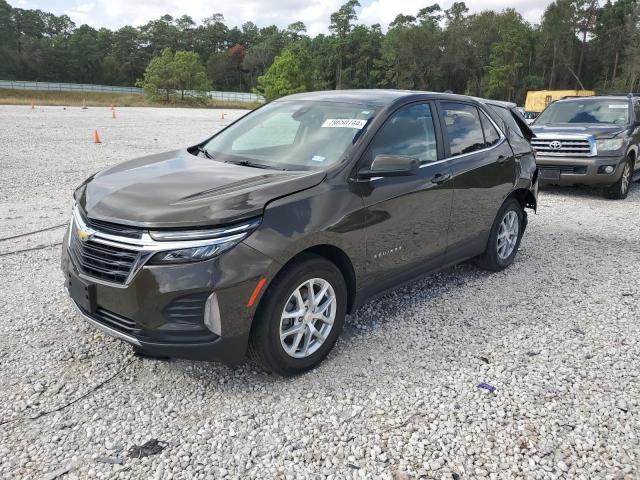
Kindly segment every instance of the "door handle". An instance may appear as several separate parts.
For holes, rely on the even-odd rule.
[[[507,161],[507,157],[503,155],[499,155],[497,158],[496,163],[501,164],[505,163]]]
[[[433,176],[430,181],[435,184],[441,184],[445,182],[451,178],[451,174],[447,173],[445,174],[441,174],[439,173]]]

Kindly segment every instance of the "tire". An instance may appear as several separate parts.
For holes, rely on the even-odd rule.
[[[266,370],[285,376],[290,376],[302,373],[314,368],[329,354],[342,330],[346,314],[348,297],[346,283],[342,274],[335,264],[319,256],[306,254],[278,274],[265,293],[256,313],[249,345],[249,357]],[[326,319],[332,318],[332,323],[325,322],[313,315],[314,307],[308,296],[310,280],[317,302],[316,310],[326,307],[315,315],[323,314]],[[303,315],[284,318],[285,314],[307,311]],[[290,332],[281,341],[281,331]],[[320,298],[321,291],[328,284],[326,293]]]
[[[500,209],[495,219],[491,229],[485,252],[476,259],[476,263],[482,268],[492,271],[500,271],[512,264],[519,248],[522,237],[525,227],[525,213],[519,201],[515,198],[511,198],[506,201]],[[509,232],[507,238],[511,243],[505,246],[504,240],[499,243],[499,234],[504,239],[505,228]]]
[[[633,175],[633,162],[631,158],[627,156],[620,179],[616,183],[604,191],[604,197],[611,199],[625,199],[628,194]]]

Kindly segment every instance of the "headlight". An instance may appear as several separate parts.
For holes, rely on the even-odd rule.
[[[597,140],[597,151],[613,151],[618,150],[623,147],[624,139],[620,138],[616,138],[612,139],[601,139]]]
[[[156,241],[159,251],[150,259],[149,264],[169,264],[195,262],[212,258],[229,250],[238,244],[257,228],[260,223],[259,218],[226,228],[187,230],[172,230],[150,231],[149,236]],[[162,242],[167,242],[167,249],[162,248]]]

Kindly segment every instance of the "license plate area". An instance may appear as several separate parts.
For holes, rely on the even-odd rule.
[[[76,303],[80,307],[85,311],[89,313],[94,313],[96,309],[96,302],[95,285],[88,282],[86,282],[70,271],[67,277],[66,286],[70,296]]]
[[[560,171],[556,169],[549,169],[541,168],[540,171],[540,179],[543,180],[560,180]]]

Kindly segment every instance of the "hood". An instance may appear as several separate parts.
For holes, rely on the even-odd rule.
[[[326,174],[322,171],[286,171],[256,168],[224,163],[191,155],[186,149],[148,156],[125,162],[103,171],[88,179],[76,192],[76,201],[89,218],[128,225],[157,228],[222,225],[261,215],[266,204],[271,200],[313,187],[321,182]]]
[[[625,131],[627,127],[618,125],[600,124],[574,124],[568,125],[564,124],[550,125],[530,125],[531,130],[537,135],[570,134],[576,134],[591,135],[595,138],[612,138]]]

